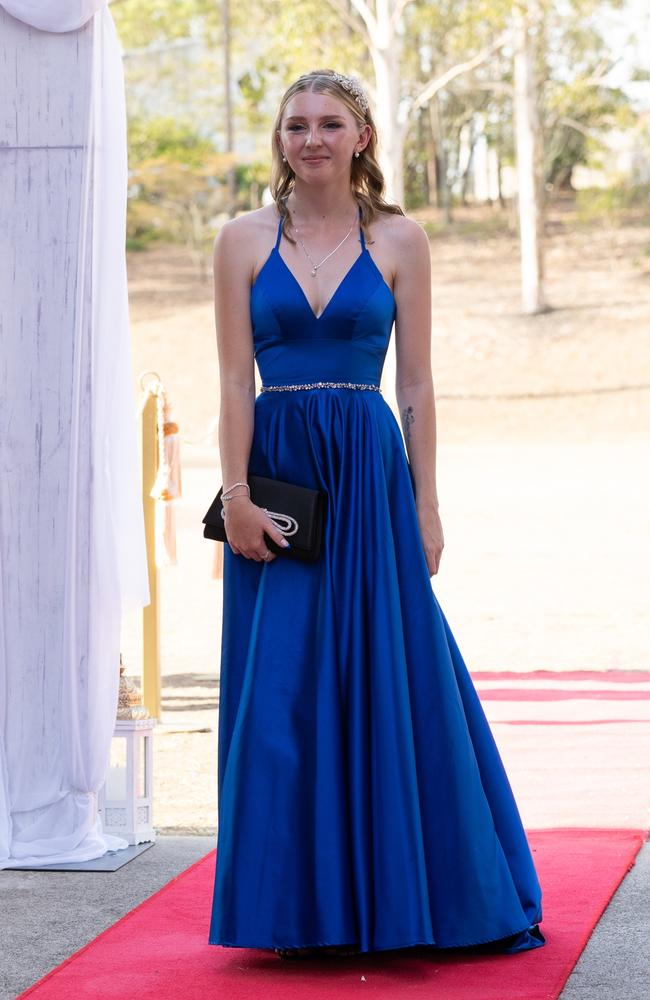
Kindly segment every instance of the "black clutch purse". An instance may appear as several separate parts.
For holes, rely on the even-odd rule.
[[[290,543],[290,548],[282,548],[264,532],[264,537],[268,547],[272,552],[312,563],[321,553],[326,492],[261,476],[250,475],[247,477],[251,501],[265,510],[274,523]],[[222,486],[204,518],[204,537],[218,541],[227,542],[221,496],[223,492]]]

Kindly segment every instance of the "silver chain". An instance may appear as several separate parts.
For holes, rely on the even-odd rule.
[[[294,220],[294,228],[299,242],[312,267],[310,274],[311,276],[315,277],[319,268],[340,248],[350,235],[355,224],[356,215],[348,232],[341,242],[321,261],[319,263],[315,263],[300,236],[298,228]]]

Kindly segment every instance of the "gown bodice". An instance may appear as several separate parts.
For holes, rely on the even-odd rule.
[[[366,383],[379,386],[384,362],[396,313],[396,304],[394,296],[366,246],[363,231],[359,226],[361,251],[342,279],[320,316],[316,316],[301,286],[279,252],[283,219],[279,220],[275,244],[252,285],[250,303],[254,350],[263,385],[284,385],[315,380],[336,380]]]

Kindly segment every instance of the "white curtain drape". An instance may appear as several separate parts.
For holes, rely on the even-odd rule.
[[[125,251],[127,163],[124,87],[120,47],[109,8],[98,0],[28,3],[0,0],[0,90],[4,102],[16,100],[0,121],[0,215],[3,225],[0,273],[0,698],[0,868],[89,860],[127,846],[125,840],[103,834],[97,812],[97,793],[105,779],[116,712],[122,611],[149,603],[130,349]]]
[[[106,5],[104,0],[33,0],[29,2],[22,0],[2,0],[1,6],[14,17],[33,27],[43,31],[60,33],[78,29],[85,24],[98,11]]]

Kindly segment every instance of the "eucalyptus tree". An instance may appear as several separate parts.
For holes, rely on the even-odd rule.
[[[542,137],[540,121],[538,66],[538,46],[542,23],[542,14],[539,0],[522,0],[513,5],[514,31],[514,60],[517,179],[522,308],[525,314],[543,313],[547,308],[544,286],[544,261],[542,249],[544,206],[541,169],[542,159]]]
[[[448,214],[450,205],[450,186],[467,167],[457,155],[463,130],[484,135],[499,148],[499,156],[513,156],[518,174],[518,208],[522,252],[522,296],[525,312],[545,309],[542,249],[544,187],[552,151],[558,150],[557,136],[564,136],[559,148],[568,158],[579,145],[575,136],[587,137],[595,106],[611,107],[617,98],[593,100],[599,85],[585,79],[579,89],[583,97],[578,109],[566,105],[580,46],[602,56],[603,41],[593,27],[593,15],[602,8],[622,6],[624,0],[302,0],[241,0],[231,6],[228,48],[232,45],[236,112],[224,98],[222,70],[207,71],[199,91],[186,97],[187,107],[202,115],[207,105],[211,119],[220,121],[225,136],[233,113],[241,114],[248,135],[258,133],[264,144],[264,157],[269,156],[268,131],[281,89],[303,71],[325,66],[359,76],[369,91],[381,133],[379,151],[389,197],[404,203],[405,140],[420,141],[422,115],[426,112],[435,141],[436,176]],[[171,42],[201,36],[208,51],[224,46],[223,0],[114,0],[122,34],[147,51],[166,37]],[[591,58],[590,76],[600,78]],[[562,63],[562,51],[572,54]]]
[[[438,4],[426,0],[326,0],[344,22],[352,28],[363,42],[371,61],[374,76],[371,85],[377,117],[382,129],[380,156],[389,196],[400,202],[404,201],[403,170],[403,155],[405,138],[420,109],[428,104],[435,95],[457,77],[473,70],[487,60],[508,38],[501,28],[509,4],[502,0],[469,2],[465,0],[444,0]],[[455,59],[448,59],[442,66],[433,62],[431,44],[420,30],[421,50],[416,53],[420,66],[429,65],[429,74],[425,80],[404,76],[403,67],[413,33],[428,22],[433,39],[443,25],[455,29],[473,25],[474,44]]]

